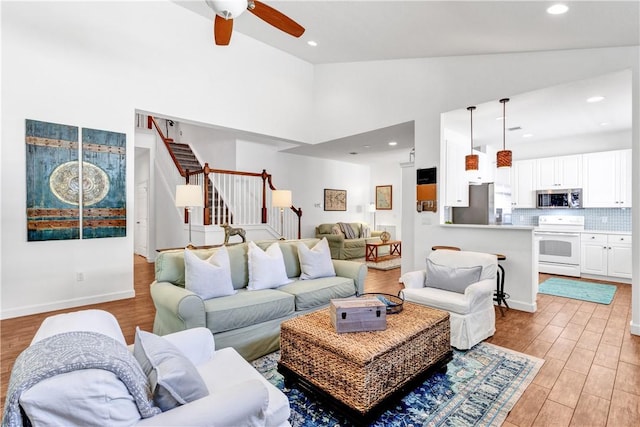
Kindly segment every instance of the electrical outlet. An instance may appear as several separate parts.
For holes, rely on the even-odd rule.
[[[82,272],[77,272],[76,275],[76,280],[79,282],[84,281],[84,273]]]
[[[601,221],[604,225],[605,224],[608,222],[608,217],[604,216],[602,218],[601,216]]]

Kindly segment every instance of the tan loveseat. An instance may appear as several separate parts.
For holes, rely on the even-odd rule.
[[[348,240],[341,231],[337,223],[329,223],[321,224],[316,227],[316,238],[322,239],[323,237],[327,238],[330,248],[332,259],[348,259],[361,258],[365,257],[365,247],[367,241],[374,242],[379,242],[382,231],[371,231],[371,237],[367,238],[363,237],[363,223],[348,223],[352,228],[357,237]]]

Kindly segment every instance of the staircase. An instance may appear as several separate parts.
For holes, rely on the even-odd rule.
[[[200,163],[188,144],[178,143],[167,137],[166,145],[178,165],[181,175],[185,176],[188,171],[191,172],[200,170],[204,168]],[[215,190],[210,179],[206,179],[207,191],[209,204],[207,211],[209,224],[221,224],[225,221],[233,225],[233,217],[227,206],[222,199],[217,190]]]

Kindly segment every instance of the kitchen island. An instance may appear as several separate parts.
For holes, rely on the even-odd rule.
[[[536,298],[538,290],[538,254],[534,233],[534,227],[528,226],[453,224],[440,224],[436,225],[423,225],[422,231],[418,232],[416,236],[416,255],[414,261],[415,269],[425,269],[425,259],[433,246],[440,245],[455,246],[465,250],[506,255],[506,260],[500,262],[505,271],[505,281],[504,290],[509,296],[508,303],[510,308],[534,313],[537,309]]]

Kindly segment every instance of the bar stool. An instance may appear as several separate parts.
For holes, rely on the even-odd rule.
[[[501,304],[503,303],[507,309],[510,309],[506,300],[510,296],[504,292],[505,272],[503,266],[499,262],[506,260],[506,256],[502,254],[495,254],[497,258],[498,262],[498,268],[499,270],[497,276],[497,284],[496,291],[494,295],[494,301],[496,301],[502,315],[504,317],[504,312]]]

